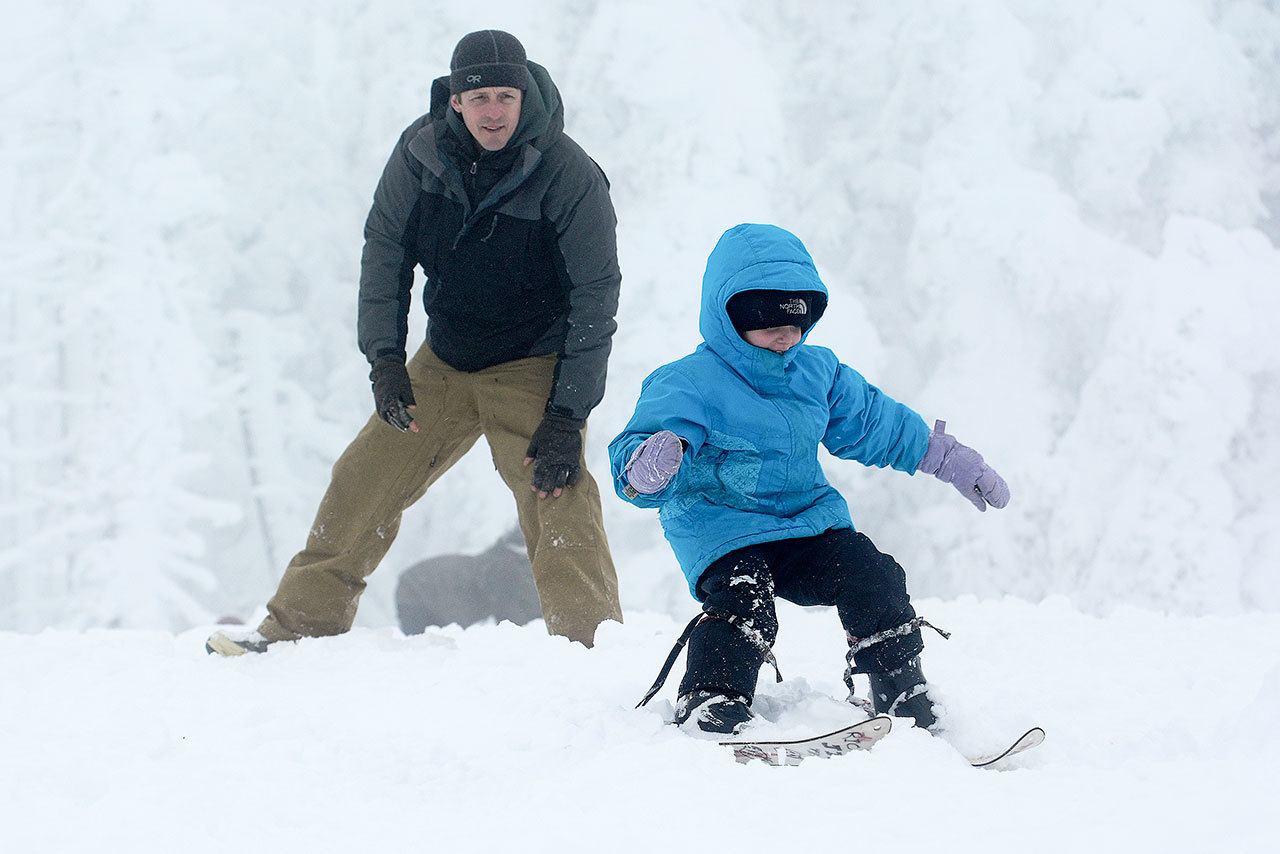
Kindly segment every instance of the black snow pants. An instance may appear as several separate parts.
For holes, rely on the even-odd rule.
[[[681,696],[700,689],[738,694],[750,702],[754,697],[758,674],[766,653],[776,639],[778,626],[774,602],[775,595],[803,606],[835,606],[847,634],[858,639],[904,625],[916,617],[907,593],[904,571],[890,555],[879,552],[869,538],[848,528],[829,530],[818,536],[774,541],[735,550],[714,561],[699,578],[698,591],[708,617],[698,624],[689,638],[687,671],[678,690]],[[856,654],[855,663],[859,672],[883,672],[896,669],[923,650],[923,641],[918,628],[906,634],[881,641]],[[723,618],[727,614],[737,618],[734,622]]]

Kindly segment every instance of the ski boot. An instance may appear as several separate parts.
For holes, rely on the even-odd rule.
[[[927,692],[927,683],[921,669],[918,655],[897,669],[882,673],[867,673],[870,683],[872,705],[876,713],[915,719],[916,726],[929,730],[937,724],[937,719],[933,712],[933,704]]]
[[[217,631],[207,639],[205,647],[208,654],[215,654],[227,657],[238,656],[250,653],[265,653],[269,645],[275,642],[267,638],[257,631],[247,632],[231,632]]]
[[[692,734],[732,735],[738,732],[755,717],[747,702],[739,695],[699,689],[683,696],[678,701],[673,723]]]

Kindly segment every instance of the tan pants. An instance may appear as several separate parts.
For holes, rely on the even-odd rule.
[[[425,343],[408,363],[420,433],[401,433],[374,414],[334,465],[332,477],[304,549],[289,564],[259,630],[270,640],[339,634],[350,629],[366,579],[378,565],[397,535],[402,513],[471,448],[482,433],[487,439],[496,469],[514,495],[548,632],[591,646],[599,622],[622,619],[615,572],[604,531],[598,487],[583,462],[580,481],[557,498],[540,499],[530,488],[532,468],[522,465],[531,436],[542,420],[557,357],[545,356],[517,360],[469,374],[445,366]]]

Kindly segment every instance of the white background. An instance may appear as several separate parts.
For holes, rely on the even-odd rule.
[[[0,34],[0,776],[0,848],[16,851],[448,850],[571,851],[703,849],[1207,851],[1229,838],[1252,851],[1280,833],[1268,800],[1280,752],[1280,496],[1280,11],[1274,2],[635,2],[338,3],[2,2]],[[701,268],[719,233],[740,221],[777,222],[806,240],[834,297],[813,339],[987,456],[1013,487],[1011,507],[982,515],[939,482],[827,460],[859,526],[906,567],[919,610],[956,636],[928,639],[926,672],[950,722],[946,740],[897,731],[871,754],[783,769],[736,767],[724,752],[668,728],[672,685],[642,713],[631,710],[693,606],[653,515],[604,498],[629,622],[603,627],[596,651],[507,624],[400,637],[389,602],[398,570],[427,555],[485,549],[515,518],[484,451],[471,455],[407,516],[401,536],[366,594],[357,631],[234,661],[206,658],[201,644],[216,616],[256,617],[309,525],[333,461],[371,410],[354,328],[361,229],[374,186],[399,131],[419,115],[459,36],[484,26],[512,30],[561,86],[569,130],[612,178],[625,283],[607,397],[591,420],[590,466],[606,482],[605,444],[627,420],[644,374],[694,347]],[[758,732],[798,736],[846,723],[841,633],[828,610],[782,607],[778,657],[789,680],[761,679]],[[1033,722],[1050,736],[1013,774],[972,772],[955,753],[990,750]]]
[[[399,131],[419,114],[460,33],[488,25],[511,29],[564,92],[568,130],[611,176],[625,286],[606,399],[591,421],[590,465],[606,481],[605,445],[629,416],[642,376],[693,347],[703,260],[722,230],[743,220],[783,224],[808,242],[834,298],[814,337],[893,395],[983,452],[1013,486],[1010,509],[980,518],[941,485],[838,462],[826,467],[853,507],[856,524],[907,567],[916,594],[1040,597],[1059,592],[1090,611],[1126,604],[1190,614],[1280,608],[1280,500],[1269,487],[1280,479],[1280,135],[1280,12],[1265,2],[1113,3],[549,3],[433,4],[75,3],[9,6],[0,47],[0,254],[0,628],[125,626],[175,629],[260,607],[308,528],[332,462],[370,411],[366,366],[353,341],[361,230],[374,185]],[[361,609],[365,625],[388,624],[395,574],[420,557],[487,547],[515,518],[509,497],[478,450],[413,510]],[[682,612],[690,606],[653,517],[606,496],[606,514],[628,607]],[[415,301],[411,346],[421,340],[421,307]]]

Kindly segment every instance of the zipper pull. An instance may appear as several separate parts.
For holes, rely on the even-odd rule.
[[[477,172],[477,162],[473,162],[470,170],[470,174],[474,176]]]

